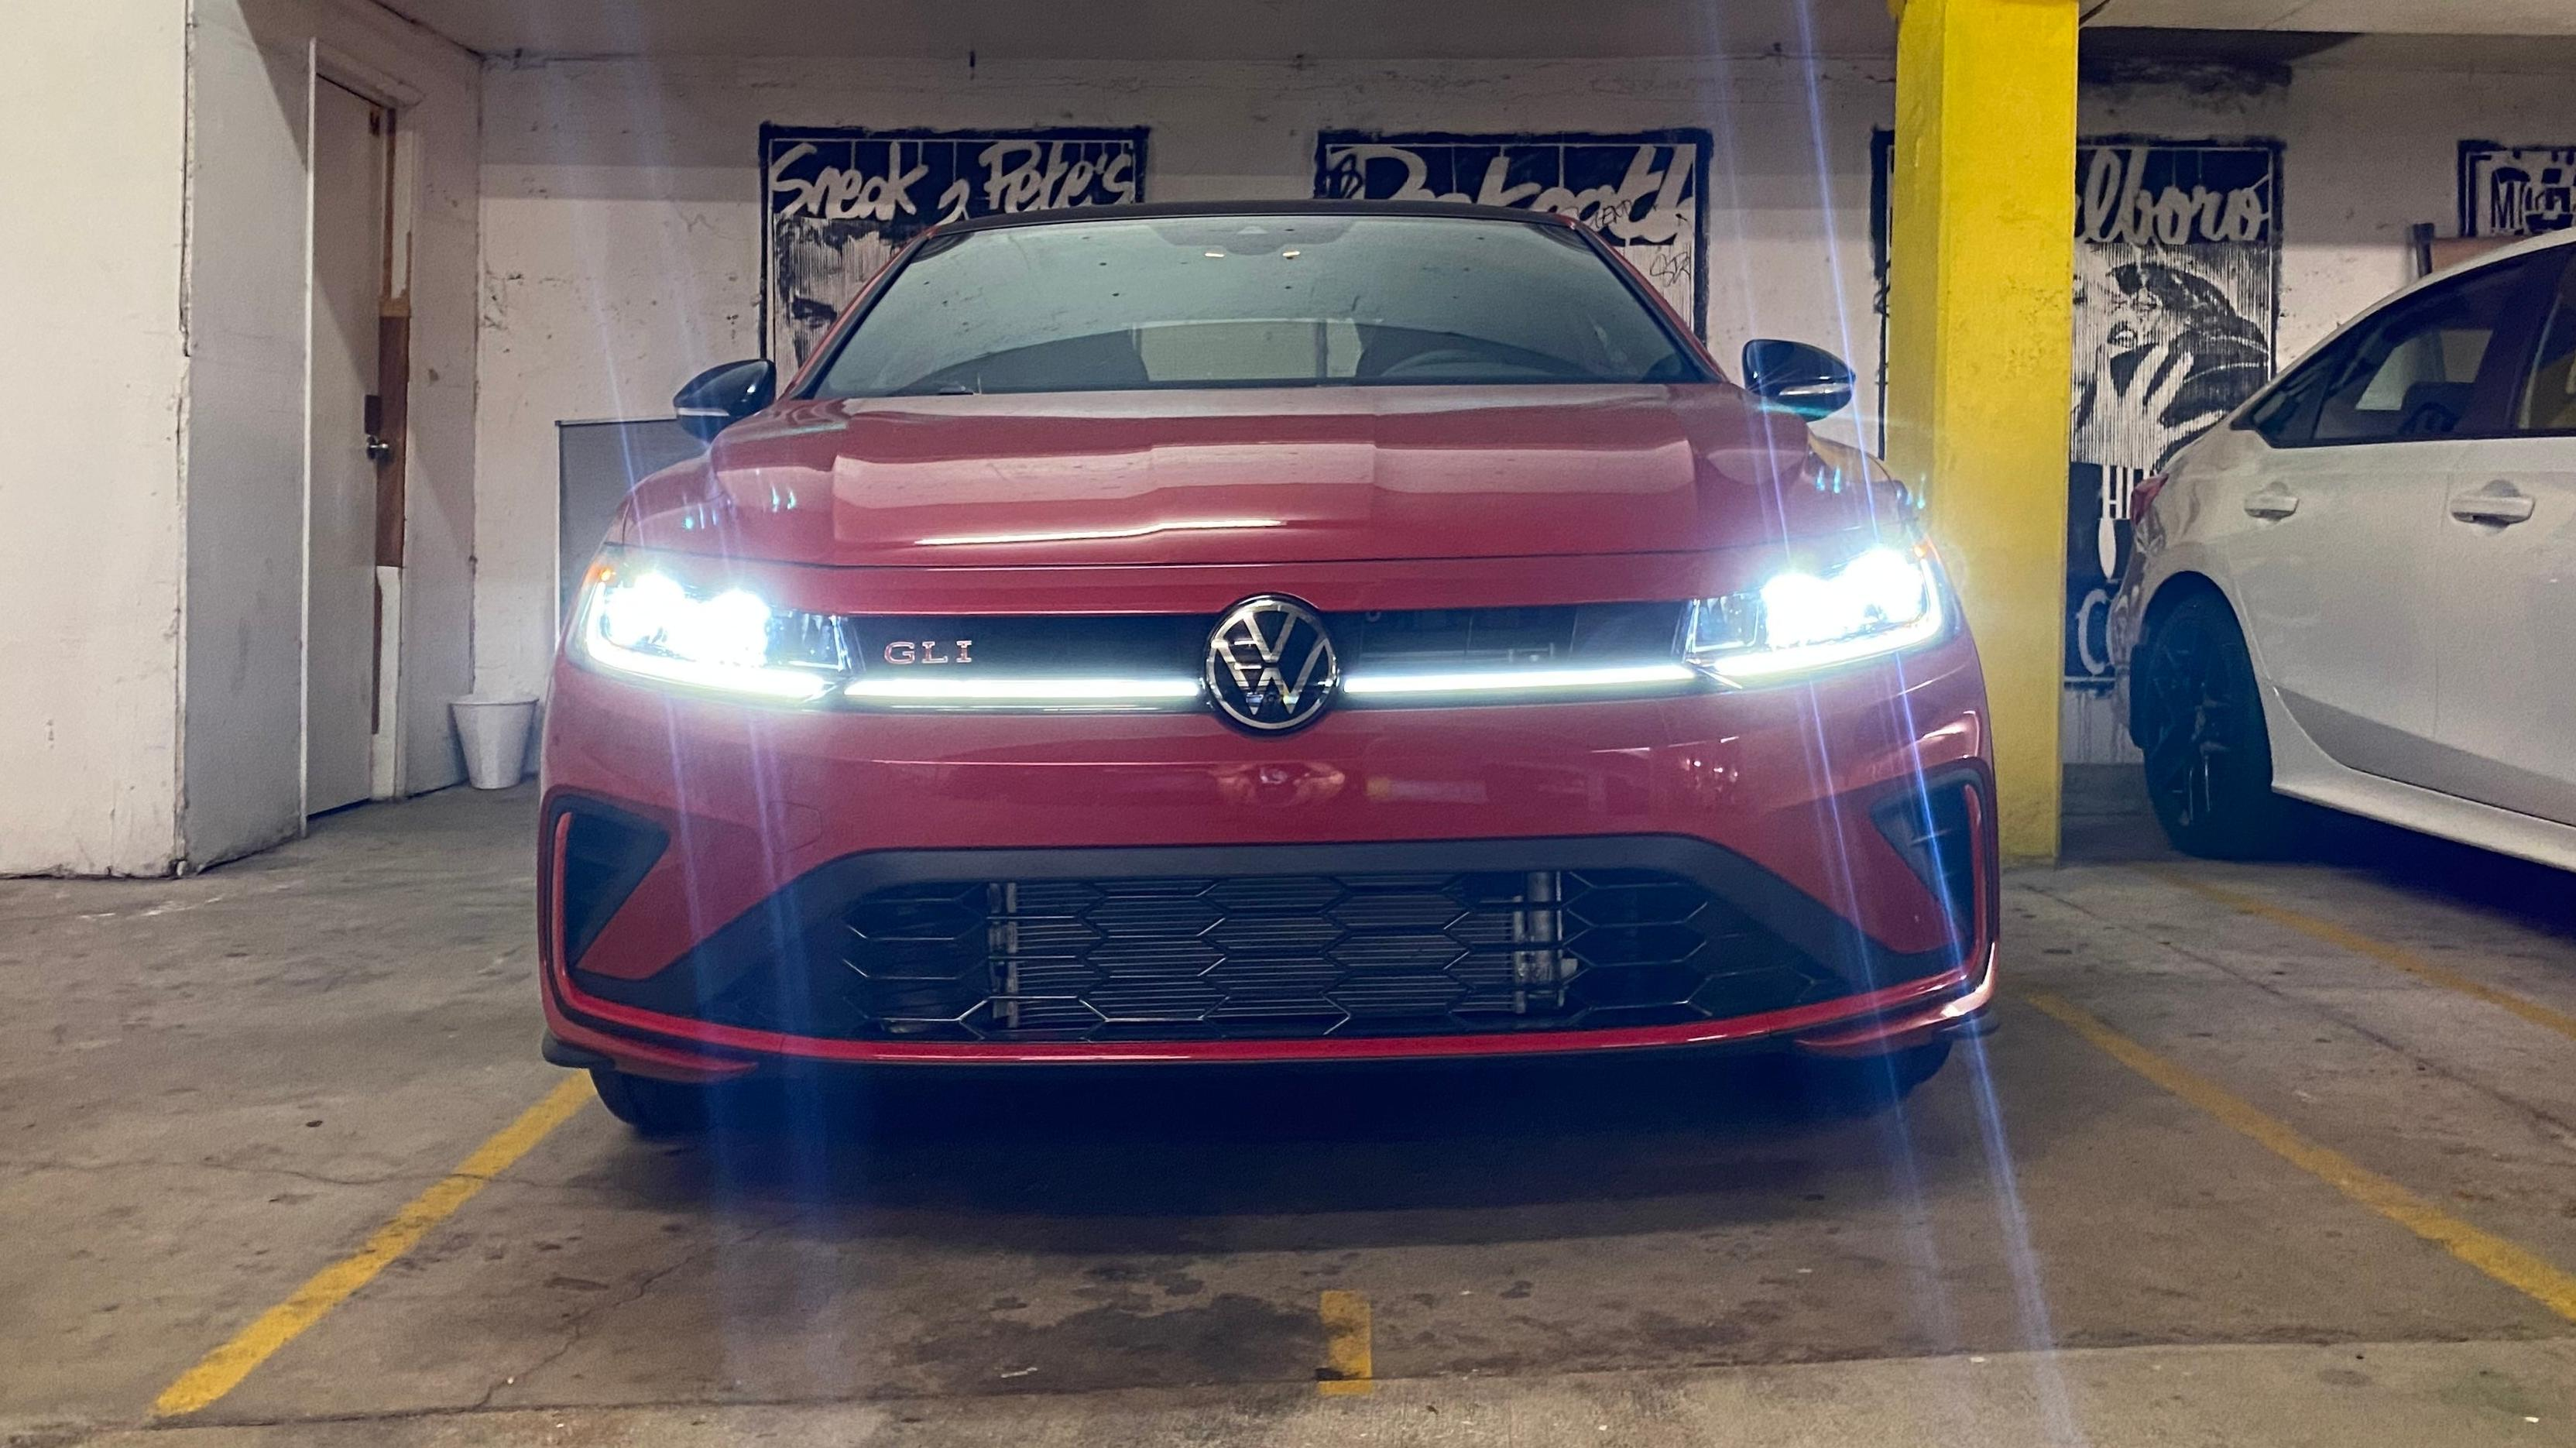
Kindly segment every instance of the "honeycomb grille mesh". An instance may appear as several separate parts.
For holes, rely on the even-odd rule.
[[[1112,1041],[1437,1034],[1650,1025],[1738,1015],[1825,1000],[1847,989],[1830,973],[1689,880],[1643,869],[1579,871],[995,881],[906,885],[864,895],[841,912],[837,959],[815,960],[810,991],[736,993],[739,1005],[790,1008],[808,1020],[759,1022],[811,1034],[913,1039]]]

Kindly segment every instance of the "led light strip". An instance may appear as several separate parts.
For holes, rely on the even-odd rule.
[[[1201,692],[1198,680],[1180,678],[1062,677],[1013,677],[967,678],[911,676],[861,678],[845,686],[844,696],[859,703],[930,708],[1019,707],[1139,708],[1196,702]]]
[[[1342,692],[1355,698],[1382,698],[1570,692],[1600,689],[1685,685],[1703,677],[1685,664],[1676,662],[1620,666],[1576,667],[1531,667],[1412,673],[1355,674],[1342,680]]]
[[[1732,657],[1720,655],[1707,660],[1706,667],[1715,677],[1728,682],[1766,680],[1786,675],[1806,673],[1902,651],[1937,639],[1944,632],[1946,621],[1937,591],[1922,617],[1902,628],[1843,640],[1795,646]]]
[[[590,660],[604,670],[685,688],[785,703],[806,703],[821,698],[830,689],[830,680],[809,673],[773,666],[720,664],[674,658],[628,649],[606,641],[593,633],[586,638],[585,649]]]
[[[876,676],[853,681],[842,692],[853,702],[892,707],[941,708],[1139,708],[1196,703],[1203,691],[1198,680],[1178,678],[1102,677],[1015,677],[973,678]],[[1688,666],[1677,662],[1621,666],[1558,668],[1536,667],[1444,672],[1356,674],[1342,680],[1341,691],[1352,698],[1412,699],[1568,693],[1625,688],[1686,686],[1704,677]]]

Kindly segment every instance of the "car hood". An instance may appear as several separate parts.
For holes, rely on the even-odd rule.
[[[794,401],[727,429],[703,458],[651,477],[627,500],[613,542],[790,563],[886,567],[1259,563],[1680,552],[1823,534],[1886,520],[1903,505],[1883,473],[1863,476],[1848,448],[1823,458],[1804,424],[1726,384],[1485,388],[1302,388]]]

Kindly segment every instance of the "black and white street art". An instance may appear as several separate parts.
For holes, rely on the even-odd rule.
[[[2268,381],[2274,367],[2280,258],[2280,145],[2276,142],[2193,142],[2110,138],[2084,141],[2077,151],[2076,271],[2067,566],[2066,676],[2070,687],[2106,691],[2114,681],[2105,632],[2108,604],[2127,557],[2131,490]]]
[[[1704,334],[1706,310],[1706,174],[1711,138],[1705,130],[1684,129],[1629,134],[1385,134],[1347,130],[1324,131],[1318,138],[1313,195],[1328,199],[1440,200],[1556,212],[1591,228],[1636,266],[1688,324]]]
[[[2483,141],[2468,141],[2461,144],[2459,170],[2460,236],[2529,236],[2576,226],[2576,146],[2514,147]]]
[[[866,281],[905,243],[935,223],[991,214],[1141,201],[1145,174],[1145,129],[1057,129],[975,132],[793,128],[766,124],[759,135],[766,211],[762,333],[767,355],[787,372],[801,365]]]

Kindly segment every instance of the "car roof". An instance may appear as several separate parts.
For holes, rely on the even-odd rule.
[[[1107,205],[991,214],[940,224],[935,230],[944,235],[1052,224],[1124,220],[1213,219],[1235,216],[1364,216],[1440,218],[1547,225],[1573,225],[1568,219],[1554,212],[1429,200],[1290,200],[1209,202],[1168,202]]]

